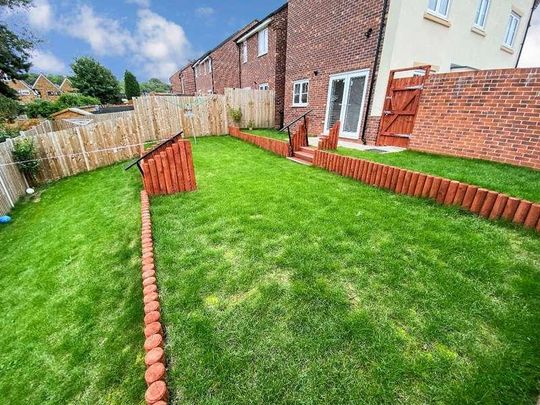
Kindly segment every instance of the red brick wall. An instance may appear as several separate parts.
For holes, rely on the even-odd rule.
[[[287,7],[272,17],[272,21],[269,26],[268,53],[262,56],[258,57],[258,35],[256,34],[247,39],[248,53],[248,62],[240,64],[241,74],[241,79],[240,88],[250,87],[253,89],[258,89],[260,84],[264,83],[268,83],[271,90],[275,90],[276,127],[281,124],[284,102],[285,68],[287,36]]]
[[[173,94],[174,93],[178,93],[187,95],[191,95],[195,94],[195,79],[193,69],[189,63],[187,66],[180,70],[175,73],[169,80],[171,84]]]
[[[383,5],[383,0],[368,0],[361,2],[350,0],[290,0],[288,10],[287,61],[285,92],[285,120],[289,121],[310,109],[314,109],[309,133],[322,133],[324,124],[329,78],[331,74],[363,69],[372,69],[375,57]],[[292,107],[293,80],[309,79],[309,107]],[[365,34],[370,29],[374,30],[368,39]]]
[[[431,75],[423,92],[410,144],[410,149],[464,157],[485,159],[540,169],[540,67],[527,69],[508,69]]]

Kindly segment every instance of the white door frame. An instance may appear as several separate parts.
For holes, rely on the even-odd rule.
[[[329,132],[328,123],[330,108],[330,102],[332,87],[332,81],[336,79],[345,79],[345,84],[342,107],[340,114],[340,124],[341,122],[339,137],[342,137],[352,139],[359,139],[359,132],[363,119],[363,114],[365,106],[365,102],[366,94],[369,82],[369,77],[370,69],[362,69],[364,70],[359,70],[330,75],[329,79],[326,112],[324,126],[324,133],[326,136]],[[344,126],[344,117],[346,112],[349,93],[349,85],[351,77],[362,77],[363,75],[366,79],[363,91],[361,105],[359,114],[360,115],[356,132],[344,132],[343,128]]]

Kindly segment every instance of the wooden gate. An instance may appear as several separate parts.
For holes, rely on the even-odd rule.
[[[379,132],[376,144],[380,146],[389,146],[408,147],[410,136],[413,130],[416,114],[418,110],[421,94],[430,71],[431,66],[424,66],[392,70],[389,77],[386,95],[380,125]],[[395,74],[399,72],[406,72],[408,71],[423,71],[423,75],[416,75],[411,77],[399,78],[395,78]]]

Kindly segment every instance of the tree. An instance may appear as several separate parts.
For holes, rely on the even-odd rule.
[[[170,92],[170,86],[159,79],[157,78],[152,78],[148,80],[148,81],[141,84],[141,90],[146,93],[154,92],[163,93]]]
[[[130,100],[134,97],[138,97],[141,95],[141,91],[140,86],[134,74],[126,70],[124,76],[124,82],[126,98]]]
[[[30,67],[31,66],[29,53],[33,46],[33,41],[28,38],[23,38],[12,31],[4,24],[0,23],[0,70],[11,79],[15,79],[22,80]],[[0,9],[6,7],[12,9],[18,7],[25,7],[31,5],[31,0],[0,0]],[[17,93],[6,84],[0,81],[0,94],[13,99],[17,99]]]
[[[26,109],[27,115],[31,118],[35,118],[39,117],[48,118],[53,114],[66,108],[77,107],[100,104],[100,100],[94,97],[86,96],[81,94],[69,93],[63,93],[56,101],[52,102],[45,100],[37,100],[26,105]]]
[[[21,108],[20,104],[16,101],[1,94],[0,95],[0,123],[7,121],[11,121],[15,119],[19,113]]]
[[[120,101],[120,91],[118,83],[112,72],[94,59],[90,57],[82,57],[75,60],[71,67],[75,75],[71,79],[72,84],[78,91],[84,95],[98,98],[103,104],[112,103],[116,103]]]

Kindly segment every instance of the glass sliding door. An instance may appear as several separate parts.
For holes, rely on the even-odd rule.
[[[325,127],[325,132],[328,132],[338,119],[341,122],[340,137],[355,139],[359,139],[359,132],[365,97],[367,84],[368,71],[358,71],[331,76],[330,80]]]

